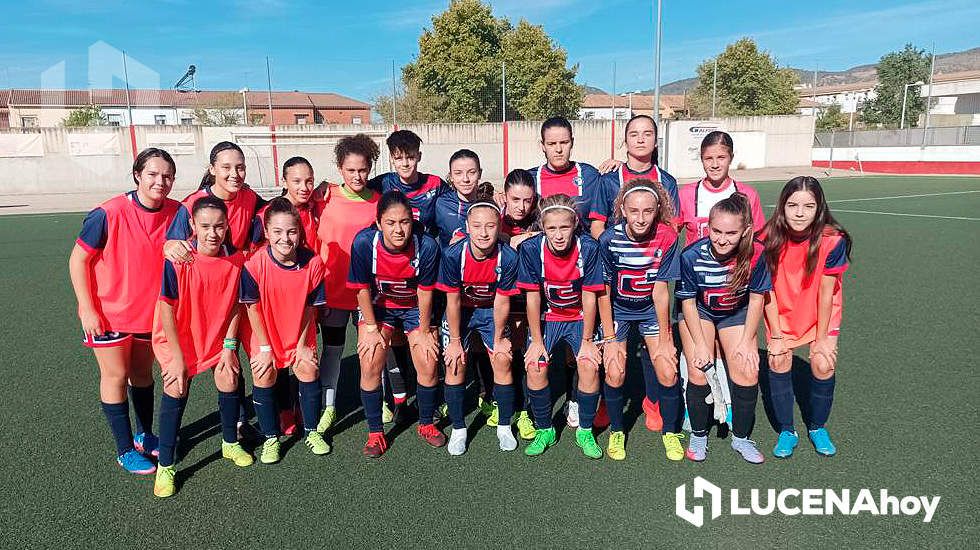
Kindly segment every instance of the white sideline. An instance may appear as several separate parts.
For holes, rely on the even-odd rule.
[[[941,196],[967,194],[980,193],[980,190],[968,190],[966,191],[961,191],[934,193],[922,194],[873,197],[846,199],[829,200],[828,203],[837,203],[852,202],[867,201],[884,200],[910,198]],[[772,208],[776,207],[776,204],[770,204],[766,206]]]
[[[980,218],[961,217],[934,215],[890,212],[838,209],[833,209],[834,213],[840,212],[849,213],[874,214],[885,215],[914,217],[940,219],[975,221],[980,221]]]

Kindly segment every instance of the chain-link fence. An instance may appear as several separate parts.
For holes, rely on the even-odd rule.
[[[965,126],[963,127],[919,128],[883,130],[871,130],[840,132],[818,132],[814,134],[814,147],[889,147],[912,146],[961,145],[980,145],[980,126]]]

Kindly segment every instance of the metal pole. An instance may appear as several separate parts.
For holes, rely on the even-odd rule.
[[[905,84],[904,87],[902,106],[900,124],[900,129],[904,129],[904,126],[906,111],[907,92],[910,84]]]
[[[615,149],[616,103],[616,63],[614,60],[613,67],[612,92],[611,99],[612,108],[611,125],[611,152],[610,157],[615,158]]]
[[[396,104],[397,100],[396,89],[395,66],[395,62],[396,61],[392,60],[392,95],[391,99],[392,103],[392,119],[393,127],[397,129],[397,111]]]
[[[929,90],[927,95],[927,99],[925,107],[925,117],[921,147],[925,147],[926,143],[930,117],[931,102],[935,64],[935,46],[933,43],[933,47],[930,71],[929,84]]]
[[[267,65],[267,74],[268,96],[269,125],[274,125],[272,97],[271,74],[271,65],[269,57],[267,55],[266,59]]]
[[[660,119],[660,89],[661,67],[662,24],[662,0],[657,0],[656,37],[655,70],[655,86],[654,109],[654,122],[659,125]]]
[[[506,102],[507,104],[506,95],[506,66],[505,62],[502,62],[502,122],[506,122]]]
[[[243,125],[248,125],[248,119],[247,106],[246,95],[249,89],[243,88],[241,92],[242,93],[243,109]]]
[[[126,90],[126,95],[127,107],[129,122],[129,126],[133,126],[132,105],[131,107],[130,89],[128,77],[128,72],[127,57],[125,51],[123,51],[122,54],[124,66],[124,74]]]
[[[632,118],[633,116],[632,99],[633,92],[632,91],[628,93],[628,106],[629,114],[628,118]]]
[[[812,101],[814,105],[811,108],[813,116],[817,116],[816,98],[816,94],[817,80],[818,70],[814,70],[812,90]]]
[[[712,99],[712,103],[711,116],[713,119],[716,115],[716,104],[717,82],[717,56],[716,56],[713,63],[713,76]]]

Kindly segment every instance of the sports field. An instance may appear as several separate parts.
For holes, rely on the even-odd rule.
[[[460,458],[426,446],[408,429],[395,429],[390,452],[374,462],[360,456],[366,430],[356,391],[356,356],[344,359],[339,424],[332,432],[333,453],[314,458],[296,438],[287,443],[281,464],[240,469],[221,459],[215,391],[207,375],[194,382],[181,436],[178,495],[165,501],[152,496],[152,478],[125,474],[114,462],[109,432],[99,407],[95,360],[81,344],[66,260],[83,214],[24,215],[0,217],[0,299],[5,311],[0,327],[2,451],[0,455],[0,547],[199,548],[258,546],[269,548],[424,547],[727,547],[929,547],[980,548],[980,490],[976,478],[980,448],[980,383],[976,371],[980,253],[980,177],[856,177],[823,180],[836,217],[854,236],[853,262],[845,277],[845,309],[835,406],[828,426],[840,450],[836,458],[819,458],[804,437],[795,456],[783,462],[770,457],[775,437],[760,406],[754,438],[768,455],[765,465],[749,466],[713,435],[706,463],[667,462],[659,436],[646,431],[639,413],[639,373],[633,365],[634,398],[627,408],[628,458],[623,462],[584,459],[567,429],[556,447],[534,460],[520,452],[501,454],[491,429],[472,430],[470,450]],[[938,511],[928,525],[918,516],[721,516],[698,529],[674,515],[675,488],[699,475],[724,488],[815,488],[888,490],[891,495],[941,495]],[[758,183],[765,206],[774,204],[781,182]]]

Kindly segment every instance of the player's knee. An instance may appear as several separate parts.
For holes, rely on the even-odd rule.
[[[791,371],[792,359],[792,355],[788,353],[776,356],[768,356],[768,364],[771,371],[778,373],[785,373]]]
[[[214,379],[216,388],[222,392],[232,392],[237,390],[238,377],[229,369],[223,369],[220,371],[215,371]]]
[[[828,379],[834,375],[836,366],[833,361],[828,360],[821,355],[817,355],[811,361],[811,371],[814,377],[821,380]]]
[[[678,380],[678,376],[676,371],[658,368],[656,370],[657,378],[660,384],[667,387],[674,386]]]
[[[607,369],[605,375],[605,383],[612,387],[621,387],[625,380],[625,373],[624,373],[618,369]]]

